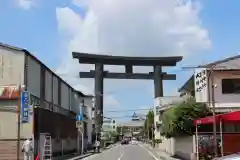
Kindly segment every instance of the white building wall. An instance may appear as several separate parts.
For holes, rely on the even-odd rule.
[[[156,128],[154,132],[155,134],[155,139],[162,139],[161,134],[160,136],[161,130],[161,126],[162,124],[160,111],[163,111],[167,109],[175,106],[182,102],[185,99],[182,97],[174,96],[171,96],[167,97],[159,97],[155,98],[154,105],[154,124],[155,128]]]
[[[91,145],[92,139],[92,134],[93,130],[92,126],[93,118],[92,111],[93,113],[92,108],[92,98],[94,97],[88,96],[90,97],[86,96],[88,97],[84,97],[84,104],[86,107],[86,114],[88,118],[87,123],[87,129],[88,137],[88,141]]]
[[[1,46],[0,44],[0,85],[3,86],[16,86],[16,89],[19,84],[24,84],[24,77],[25,69],[24,71],[25,57],[25,53],[19,50],[9,47]],[[17,138],[17,115],[15,111],[17,105],[17,101],[11,100],[1,100],[0,103],[0,140],[5,139],[12,140],[16,140]],[[32,135],[32,116],[30,113],[29,117],[29,121],[31,122],[25,124],[21,124],[20,129],[21,130],[20,135],[21,138],[25,138],[31,135]],[[35,87],[31,86],[31,90]]]
[[[214,95],[215,107],[217,108],[217,112],[228,112],[234,110],[239,110],[240,108],[240,94],[223,94],[222,91],[222,79],[240,78],[240,72],[225,71],[219,72],[221,71],[213,71],[213,73],[211,74],[213,77],[213,83],[209,80],[209,82],[206,81],[205,83],[207,83],[206,87],[204,88],[200,91],[199,90],[197,91],[198,86],[195,87],[195,97],[197,102],[204,102],[208,104],[212,101],[212,97],[211,99],[212,93],[211,84],[215,84],[213,85],[215,86],[214,91]],[[212,107],[212,104],[210,103],[209,107]],[[208,73],[207,73],[208,75],[210,74]]]
[[[24,62],[25,56],[24,52],[18,51],[1,46],[0,47],[0,85],[14,85],[23,84],[24,76]]]
[[[214,82],[212,83],[216,84],[216,87],[214,88],[215,106],[217,108],[221,108],[224,110],[228,111],[240,109],[240,94],[223,94],[222,91],[222,79],[228,78],[226,79],[235,78],[239,78],[240,80],[240,71],[239,73],[233,72],[228,72],[224,71],[226,72],[214,72]],[[210,107],[212,107],[211,104]],[[211,92],[210,93],[211,95]],[[227,109],[228,108],[230,109]]]

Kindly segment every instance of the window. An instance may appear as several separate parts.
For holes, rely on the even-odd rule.
[[[113,124],[115,124],[115,120],[113,120]]]
[[[238,79],[222,79],[222,93],[225,94],[232,94],[236,93],[240,94],[240,78]]]

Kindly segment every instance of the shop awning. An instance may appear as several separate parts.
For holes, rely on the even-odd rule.
[[[216,123],[219,123],[220,121],[220,120],[224,123],[235,123],[240,122],[240,111],[237,111],[228,113],[222,114],[220,114],[215,116],[216,120]],[[205,124],[209,124],[213,123],[213,116],[209,116],[207,117],[206,117],[194,120],[194,124],[196,125]]]
[[[231,122],[235,123],[240,122],[240,111],[234,111],[236,112],[232,112],[224,114],[223,114],[222,118],[221,118],[223,122]]]
[[[209,124],[213,123],[214,118],[213,120],[214,117],[213,116],[209,116],[207,117],[201,118],[194,120],[194,124],[197,125],[205,124]],[[214,116],[216,117],[216,122],[218,123],[220,120],[220,116],[221,118],[222,114]]]

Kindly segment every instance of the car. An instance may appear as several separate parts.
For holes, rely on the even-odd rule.
[[[129,142],[128,138],[123,138],[121,142],[122,146],[124,144],[129,144]]]
[[[221,157],[213,159],[214,160],[240,160],[240,153],[236,153],[234,154],[233,154]]]
[[[137,141],[135,137],[133,137],[131,141],[131,145],[132,143],[133,145],[137,144]]]

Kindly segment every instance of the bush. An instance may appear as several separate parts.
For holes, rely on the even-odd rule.
[[[190,98],[187,102],[183,102],[180,104],[167,110],[163,115],[162,122],[163,120],[163,126],[161,131],[161,135],[167,137],[167,138],[180,136],[187,135],[191,135],[195,132],[195,127],[192,120],[197,119],[203,117],[208,116],[210,112],[209,108],[204,104],[195,102],[195,100],[191,99]]]

